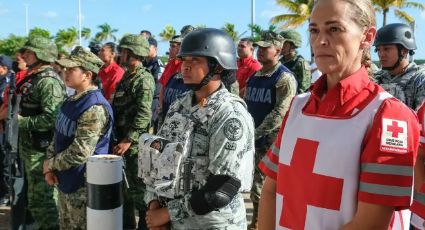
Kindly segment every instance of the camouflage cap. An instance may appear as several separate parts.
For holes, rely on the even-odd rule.
[[[49,39],[41,36],[30,36],[25,44],[22,48],[29,50],[35,53],[36,56],[39,60],[47,62],[53,62],[57,59],[58,52],[56,44]]]
[[[135,55],[144,57],[148,56],[150,47],[149,43],[147,39],[140,35],[132,34],[130,34],[125,36],[120,40],[119,47],[121,49],[128,49],[132,51]]]
[[[64,59],[57,60],[56,62],[60,65],[64,67],[70,68],[77,67],[81,67],[85,69],[93,72],[97,74],[99,70],[103,64],[102,60],[93,53],[87,50],[80,46],[77,46],[71,53],[69,57]]]
[[[183,38],[189,33],[195,30],[195,29],[196,28],[191,25],[185,25],[185,27],[184,25],[180,31],[181,37],[183,37]]]
[[[297,48],[301,47],[302,43],[302,39],[301,34],[294,30],[285,30],[287,31],[283,31],[279,34],[286,40],[284,41],[292,42],[296,48]]]
[[[254,43],[256,46],[265,47],[269,47],[273,45],[278,48],[282,48],[284,42],[284,38],[279,34],[276,33],[272,31],[265,31],[262,36],[262,40]]]
[[[182,36],[178,35],[175,35],[175,37],[174,35],[170,41],[170,43],[181,43],[183,39]]]

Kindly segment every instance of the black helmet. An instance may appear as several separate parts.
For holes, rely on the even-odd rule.
[[[398,44],[402,46],[408,50],[413,50],[417,49],[413,32],[411,28],[407,25],[400,23],[392,23],[394,24],[389,24],[379,29],[374,43],[374,46],[383,45],[394,44]]]
[[[233,41],[228,34],[221,30],[216,29],[212,28],[205,28],[203,29],[195,30],[186,35],[182,42],[179,53],[178,53],[177,57],[192,56],[198,56],[209,57],[215,59],[222,68],[229,70],[237,70],[236,57],[236,47]]]

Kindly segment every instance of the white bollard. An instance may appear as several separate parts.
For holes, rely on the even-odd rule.
[[[122,157],[113,155],[97,155],[89,157],[87,164],[87,189],[88,193],[87,202],[87,230],[118,230],[123,228],[123,162]]]

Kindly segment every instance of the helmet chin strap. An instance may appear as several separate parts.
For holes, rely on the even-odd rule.
[[[201,81],[200,83],[195,84],[191,83],[189,84],[184,84],[193,91],[199,91],[200,89],[208,84],[214,76],[214,75],[219,73],[216,71],[217,65],[216,63],[211,63],[213,62],[208,61],[208,66],[210,71],[207,73]]]

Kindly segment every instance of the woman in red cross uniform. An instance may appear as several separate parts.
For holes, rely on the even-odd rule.
[[[410,214],[408,210],[411,201],[413,184],[413,172],[419,137],[419,125],[415,114],[409,108],[386,92],[371,80],[368,70],[371,64],[369,48],[373,42],[377,31],[374,10],[370,0],[317,0],[313,8],[309,23],[310,41],[318,68],[323,74],[311,88],[309,92],[295,97],[283,121],[279,135],[274,144],[263,159],[259,166],[267,176],[262,192],[260,203],[259,222],[260,229],[408,229]]]

